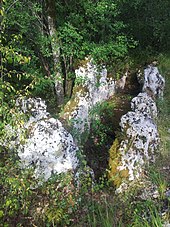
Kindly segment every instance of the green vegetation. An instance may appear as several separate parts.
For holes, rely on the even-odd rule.
[[[0,225],[5,227],[22,226],[64,226],[139,227],[162,227],[165,220],[170,221],[170,199],[165,196],[165,192],[170,185],[169,163],[170,139],[170,56],[168,52],[170,47],[170,18],[169,13],[170,1],[150,0],[137,0],[133,1],[127,0],[54,0],[1,0],[0,5],[0,30],[1,34],[0,45],[0,167]],[[85,57],[92,57],[94,62],[106,66],[110,75],[114,78],[119,78],[126,65],[134,69],[156,59],[160,62],[159,68],[166,81],[165,95],[163,99],[157,101],[159,113],[157,121],[161,142],[156,163],[149,168],[143,179],[143,184],[139,183],[130,186],[130,190],[120,195],[115,195],[115,187],[110,179],[108,182],[105,171],[108,166],[109,149],[114,137],[118,134],[113,130],[118,128],[118,120],[113,114],[116,105],[115,98],[97,107],[90,113],[93,117],[90,138],[84,149],[95,157],[92,161],[99,160],[94,165],[103,163],[103,155],[108,155],[105,159],[103,175],[98,174],[98,183],[95,183],[83,155],[81,155],[81,165],[82,173],[79,178],[78,185],[71,173],[55,175],[47,182],[39,184],[33,176],[33,169],[25,170],[21,169],[16,149],[11,149],[10,144],[4,144],[4,140],[9,142],[14,135],[7,132],[6,128],[9,123],[14,129],[21,129],[27,117],[19,112],[15,104],[18,97],[27,96],[39,96],[46,100],[50,111],[55,115],[60,109],[64,102],[64,98],[68,100],[72,94],[74,84],[82,85],[85,81],[79,79],[75,80],[74,70],[79,66],[84,64]],[[157,197],[150,196],[149,185],[153,185],[157,190]],[[111,180],[116,164],[110,158],[110,178]],[[110,156],[116,155],[117,139],[110,150]],[[66,106],[69,110],[75,108],[76,102]],[[117,176],[117,185],[121,184],[121,176]],[[59,92],[56,96],[55,85],[59,86]],[[146,196],[141,197],[146,190]],[[88,148],[89,142],[92,150]],[[121,173],[126,176],[127,172]],[[119,133],[119,137],[124,136]]]

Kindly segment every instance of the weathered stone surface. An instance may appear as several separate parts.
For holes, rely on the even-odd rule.
[[[132,99],[131,104],[131,108],[133,111],[149,115],[150,116],[153,118],[157,117],[157,108],[155,103],[153,99],[145,92],[141,93],[139,93],[136,97]]]
[[[46,180],[50,177],[52,173],[58,173],[65,172],[69,170],[73,170],[77,167],[78,161],[76,155],[78,149],[74,143],[72,136],[64,129],[60,121],[51,117],[49,113],[46,111],[46,107],[45,103],[39,98],[29,98],[31,99],[18,100],[18,105],[20,105],[23,112],[31,114],[28,122],[26,122],[24,126],[28,135],[26,137],[19,146],[18,150],[18,154],[20,158],[23,167],[35,167],[35,178],[42,178],[42,180]]]
[[[122,131],[125,136],[125,139],[121,143],[117,145],[113,152],[113,145],[110,151],[110,168],[109,177],[112,177],[114,184],[118,187],[117,191],[120,192],[127,189],[129,182],[137,180],[142,174],[145,165],[151,163],[149,162],[154,162],[155,158],[155,153],[158,149],[159,143],[160,141],[158,132],[157,127],[150,115],[148,113],[137,111],[131,111],[126,114],[122,116],[120,124]]]
[[[84,131],[88,131],[90,126],[90,110],[98,103],[108,99],[110,97],[115,93],[115,84],[114,80],[110,79],[107,78],[107,72],[106,68],[103,68],[103,69],[99,71],[95,65],[91,62],[87,62],[87,66],[81,67],[75,71],[76,75],[76,81],[77,85],[75,86],[74,91],[73,98],[67,103],[61,116],[65,119],[72,122],[72,127],[76,129],[77,130],[79,135],[83,133]]]
[[[127,72],[118,80],[117,80],[115,84],[116,90],[118,92],[123,90],[126,84],[126,80],[128,75],[128,72]]]
[[[46,118],[49,117],[49,113],[47,111],[47,107],[44,101],[40,98],[28,98],[28,99],[21,97],[23,98],[19,98],[16,100],[16,104],[21,110],[24,114],[28,114],[30,117],[29,121],[30,120],[37,121],[40,119]]]
[[[144,81],[143,92],[138,94],[138,96],[132,99],[131,104],[131,111],[121,117],[120,126],[125,138],[120,144],[114,142],[114,143],[110,150],[110,158],[109,163],[110,169],[109,174],[109,178],[113,179],[113,183],[117,186],[119,192],[127,189],[129,182],[137,180],[142,174],[145,165],[155,160],[155,155],[159,145],[160,140],[156,124],[154,120],[157,116],[157,109],[155,101],[154,101],[156,97],[162,97],[165,83],[163,77],[159,74],[158,70],[155,66],[151,65],[145,69],[144,74]]]
[[[133,180],[139,177],[142,171],[142,169],[143,165],[148,163],[150,160],[154,161],[155,153],[158,147],[159,143],[159,137],[156,125],[153,120],[146,115],[146,117],[144,114],[136,112],[128,112],[127,114],[122,116],[120,125],[122,129],[123,132],[126,133],[127,139],[123,141],[120,145],[119,151],[121,154],[121,164],[122,165],[118,166],[118,170],[127,169],[128,169],[128,176],[129,180]]]
[[[165,85],[165,81],[163,77],[160,74],[157,67],[156,67],[151,64],[152,65],[148,65],[148,66],[144,71],[144,77],[143,92],[147,92],[150,96],[155,97],[163,97],[163,92]]]

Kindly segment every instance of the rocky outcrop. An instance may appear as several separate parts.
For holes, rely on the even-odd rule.
[[[46,103],[39,98],[33,98],[25,99],[21,98],[17,100],[17,105],[21,110],[21,112],[28,116],[28,121],[25,122],[23,126],[24,130],[19,130],[18,132],[17,139],[15,136],[15,141],[11,142],[12,146],[18,146],[18,153],[23,167],[34,167],[34,174],[36,178],[41,178],[46,181],[53,173],[59,173],[71,170],[75,170],[78,164],[78,160],[76,154],[78,148],[75,144],[72,136],[73,135],[79,143],[82,137],[85,137],[84,133],[90,128],[90,111],[95,105],[97,103],[104,101],[114,94],[115,90],[114,80],[107,78],[107,71],[104,67],[100,72],[95,65],[88,61],[87,65],[76,70],[76,85],[74,91],[73,97],[67,104],[64,109],[63,114],[61,114],[62,118],[71,122],[72,129],[72,135],[64,129],[60,121],[51,117],[47,110]],[[21,138],[21,134],[24,131],[25,136]]]
[[[120,124],[121,128],[123,134],[125,139],[119,144],[116,140],[113,145],[110,149],[110,157],[109,164],[110,168],[109,173],[109,177],[117,187],[119,192],[120,191],[128,186],[129,182],[137,180],[141,176],[144,169],[144,166],[155,160],[155,155],[159,145],[160,140],[156,124],[154,120],[157,116],[157,109],[156,104],[153,98],[158,97],[162,97],[163,90],[165,82],[161,75],[159,73],[157,67],[149,66],[144,72],[144,81],[143,92],[138,94],[138,96],[132,99],[131,104],[131,111],[126,114],[122,116]],[[150,93],[148,92],[148,88],[152,92]]]
[[[131,100],[131,107],[132,111],[135,111],[133,112],[144,114],[149,116],[154,119],[155,118],[157,117],[157,108],[156,104],[152,98],[145,92],[141,93],[139,93],[138,96],[137,96]]]
[[[105,67],[100,70],[89,60],[86,65],[81,67],[75,71],[76,75],[76,84],[73,95],[72,99],[67,103],[61,116],[64,119],[71,123],[72,130],[74,128],[75,137],[80,143],[81,141],[80,135],[86,131],[87,132],[90,127],[90,111],[96,104],[108,99],[110,97],[115,93],[115,83],[113,79],[107,77],[107,71]]]
[[[54,173],[58,173],[65,172],[71,170],[75,170],[78,164],[76,153],[78,149],[75,144],[71,135],[64,128],[59,120],[52,118],[46,110],[46,106],[44,101],[39,98],[31,98],[27,99],[21,99],[17,100],[17,104],[21,109],[24,113],[29,115],[29,120],[24,125],[26,136],[23,141],[19,141],[18,154],[20,158],[22,167],[34,167],[34,174],[36,178],[40,178],[45,181]]]
[[[147,93],[148,94],[153,98],[163,97],[163,92],[165,85],[165,81],[163,77],[160,74],[157,67],[155,67],[155,63],[154,65],[153,63],[149,65],[144,69],[144,73],[143,73],[139,70],[137,75],[139,83],[142,84],[142,91]]]
[[[148,161],[153,160],[154,162],[154,157],[156,149],[158,148],[159,142],[159,138],[157,128],[152,118],[149,117],[149,116],[142,113],[134,112],[128,112],[126,115],[122,116],[120,125],[122,129],[123,132],[126,133],[127,139],[123,141],[122,142],[119,149],[120,152],[122,157],[121,160],[122,164],[117,168],[120,169],[128,169],[129,176],[129,180],[134,180],[134,179],[139,177],[139,176],[142,171],[142,166],[148,162]]]
[[[60,117],[69,122],[72,128],[71,134],[66,131],[59,120],[52,118],[47,111],[45,103],[40,98],[18,99],[17,104],[25,115],[29,116],[28,121],[24,123],[23,127],[26,133],[24,139],[20,140],[21,131],[18,131],[17,140],[15,137],[15,143],[18,147],[18,153],[23,167],[32,167],[35,169],[34,173],[37,178],[41,177],[42,179],[46,180],[54,173],[59,173],[71,170],[75,170],[78,164],[78,160],[76,154],[78,148],[73,139],[73,135],[77,143],[82,145],[82,138],[85,138],[85,133],[89,132],[91,121],[91,111],[96,104],[108,99],[115,94],[115,80],[107,78],[107,71],[104,66],[100,71],[92,62],[88,61],[86,65],[79,68],[76,72],[76,86],[75,86],[72,99],[67,103]],[[131,102],[131,111],[122,116],[120,124],[122,131],[126,138],[120,143],[116,140],[110,150],[109,171],[109,176],[116,186],[127,185],[126,182],[138,179],[141,175],[143,170],[143,166],[151,161],[154,161],[155,153],[159,144],[159,137],[157,128],[154,120],[157,116],[157,110],[154,98],[158,96],[162,96],[163,89],[165,84],[164,80],[160,75],[157,68],[153,66],[149,66],[144,72],[145,75],[144,80],[143,92],[139,93],[137,97],[133,98]],[[152,91],[152,95],[148,92],[148,88]],[[10,143],[14,146],[14,140]]]
[[[128,72],[127,72],[118,80],[117,80],[115,84],[116,90],[118,92],[123,90],[126,84],[126,80],[128,75]]]

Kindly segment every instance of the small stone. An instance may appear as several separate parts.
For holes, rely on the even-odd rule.
[[[170,188],[167,192],[166,190],[165,196],[166,194],[166,197],[170,197]]]
[[[152,196],[154,199],[159,198],[159,193],[160,192],[156,191],[152,194],[154,195]]]
[[[163,225],[163,227],[170,227],[170,223],[169,222],[165,222]]]

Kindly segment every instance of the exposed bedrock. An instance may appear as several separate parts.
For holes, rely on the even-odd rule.
[[[149,64],[144,70],[144,72],[142,72],[139,70],[137,75],[139,83],[142,85],[142,91],[147,93],[148,94],[153,98],[158,98],[163,97],[163,93],[165,85],[165,81],[164,79],[159,72],[158,68],[153,65],[155,64]]]
[[[139,93],[138,96],[134,97],[131,101],[131,107],[132,111],[144,114],[149,116],[154,119],[155,118],[157,117],[157,108],[156,104],[152,98],[145,92],[141,93]]]
[[[84,143],[86,135],[90,129],[90,125],[91,119],[90,112],[95,105],[104,101],[110,98],[115,92],[115,81],[111,78],[107,78],[107,71],[104,66],[102,70],[98,70],[96,66],[90,61],[85,66],[81,67],[75,71],[76,75],[76,84],[73,92],[73,96],[71,100],[67,103],[61,116],[64,119],[71,125],[72,131],[77,142],[80,144],[82,143],[82,137]]]
[[[155,122],[157,115],[157,109],[155,101],[155,97],[162,97],[165,82],[163,78],[159,73],[158,69],[152,66],[148,66],[148,68],[144,70],[144,79],[143,92],[138,94],[131,102],[131,111],[121,117],[120,127],[125,139],[119,144],[116,139],[110,149],[109,172],[109,177],[114,184],[118,189],[120,191],[125,188],[126,188],[130,181],[134,181],[141,177],[143,172],[146,165],[155,160],[155,156],[158,149],[159,143],[160,141],[157,126]]]
[[[23,113],[28,115],[29,119],[24,125],[24,129],[25,137],[20,138],[23,131],[18,133],[17,141],[18,149],[18,154],[21,161],[21,166],[25,168],[34,167],[34,176],[44,181],[49,179],[54,172],[58,174],[62,172],[73,171],[75,170],[78,164],[76,153],[78,149],[74,142],[71,134],[66,131],[59,120],[52,118],[46,110],[46,106],[44,101],[39,98],[30,98],[28,99],[17,99],[17,105],[19,105]]]

